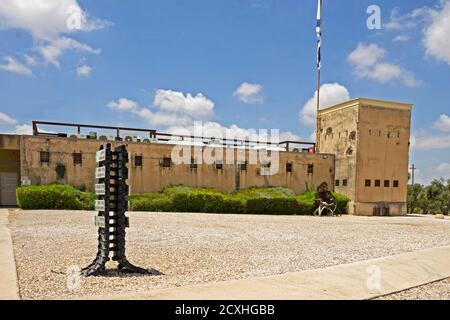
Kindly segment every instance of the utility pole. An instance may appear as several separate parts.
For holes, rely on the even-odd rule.
[[[410,169],[412,173],[411,177],[412,179],[412,185],[416,184],[415,183],[415,171],[417,168],[413,163]]]

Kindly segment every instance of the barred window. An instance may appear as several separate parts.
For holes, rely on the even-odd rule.
[[[308,164],[307,169],[307,173],[309,174],[313,174],[314,170],[314,164]]]
[[[338,186],[336,187],[340,186],[340,180],[335,180],[335,186]]]
[[[343,179],[342,184],[345,188],[348,184],[348,180],[347,179]]]
[[[366,187],[370,187],[371,185],[371,180],[370,179],[366,179],[365,181],[365,185]]]
[[[49,163],[50,161],[50,153],[47,151],[41,151],[40,154],[40,162],[43,163]]]
[[[390,187],[390,181],[388,180],[384,180],[384,187]]]
[[[375,187],[380,187],[381,185],[381,180],[375,180]]]
[[[398,180],[394,180],[393,185],[394,188],[398,188],[399,186],[399,181]]]

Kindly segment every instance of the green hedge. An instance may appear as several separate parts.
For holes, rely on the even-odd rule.
[[[168,212],[232,213],[295,215],[312,215],[316,207],[315,202],[316,190],[310,190],[301,195],[295,195],[290,189],[282,188],[253,188],[230,194],[225,194],[212,189],[192,188],[181,186],[167,188],[161,192],[136,194],[129,197],[131,211]],[[54,184],[45,186],[29,186],[17,188],[17,200],[20,207],[24,209],[58,209],[81,210],[94,210],[95,194],[84,192],[67,185]],[[337,213],[347,214],[348,198],[340,194],[334,194],[338,203]]]
[[[67,185],[57,184],[50,184],[52,185],[40,186],[25,186],[17,188],[16,192],[16,196],[19,207],[23,209],[56,209],[79,210],[93,210],[95,197],[93,194],[79,191],[79,190]]]

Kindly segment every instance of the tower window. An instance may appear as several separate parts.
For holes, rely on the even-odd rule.
[[[191,158],[190,165],[190,169],[197,169],[198,165],[197,166],[197,162],[195,158]]]
[[[393,185],[394,188],[398,188],[399,186],[399,181],[398,180],[394,180]]]
[[[161,164],[162,167],[165,168],[170,168],[172,163],[171,158],[169,157],[163,157]]]
[[[80,153],[73,153],[73,164],[75,165],[79,164],[80,166],[82,163],[82,154]]]
[[[47,151],[41,151],[40,154],[40,162],[43,163],[49,163],[50,161],[50,153]]]
[[[340,180],[335,180],[335,186],[337,186],[337,188],[340,184]]]
[[[371,185],[371,180],[370,179],[366,179],[365,181],[365,185],[366,187],[370,187]]]
[[[143,157],[141,156],[135,156],[134,161],[134,165],[137,167],[142,167],[143,163]]]
[[[347,179],[343,179],[342,185],[345,187],[348,185],[348,180]]]
[[[375,187],[380,187],[381,185],[381,180],[375,180]]]
[[[292,173],[293,171],[293,164],[291,163],[286,163],[286,172],[288,173]]]
[[[390,180],[384,180],[384,187],[390,187]]]

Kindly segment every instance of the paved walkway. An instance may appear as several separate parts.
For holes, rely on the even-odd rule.
[[[12,242],[11,235],[8,227],[9,219],[8,221],[9,213],[8,209],[0,209],[0,300],[6,300],[19,299],[19,291],[17,283],[17,276]]]
[[[450,246],[434,248],[344,265],[340,265],[327,268],[265,277],[188,286],[176,288],[160,289],[147,292],[132,293],[115,296],[96,296],[92,299],[181,299],[204,300],[224,299],[251,300],[273,300],[284,299],[288,300],[329,299],[369,299],[389,294],[450,277]]]

